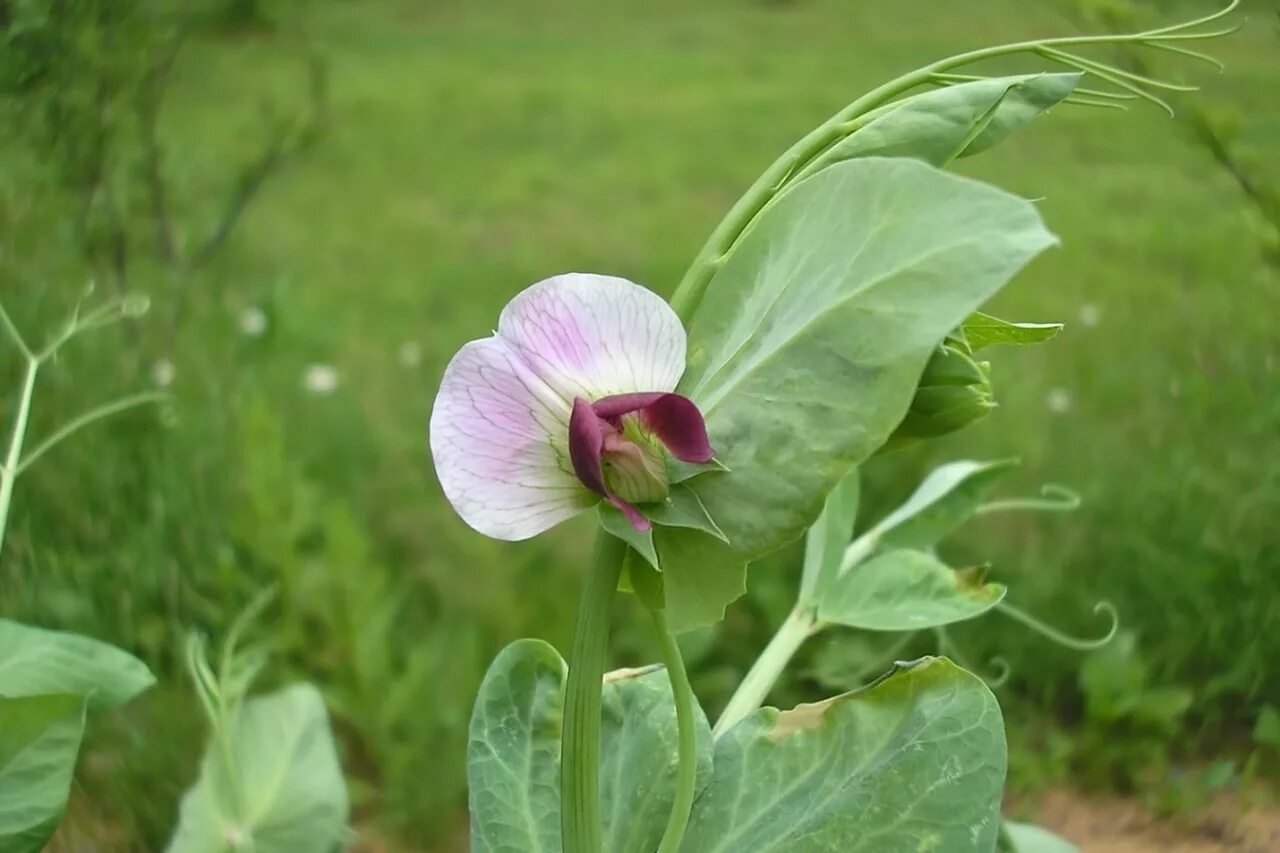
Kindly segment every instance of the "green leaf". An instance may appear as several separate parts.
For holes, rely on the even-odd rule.
[[[678,758],[678,730],[669,679],[661,664],[637,669],[623,669],[606,674],[602,702],[602,757],[600,771],[605,851],[651,853],[658,847],[671,809]],[[697,731],[699,742],[697,791],[704,787],[711,775],[712,734],[708,723],[699,710]]]
[[[553,648],[540,640],[520,640],[501,651],[484,678],[472,717],[468,748],[472,851],[560,851],[558,778],[565,664]],[[600,772],[605,848],[613,853],[652,853],[661,838],[673,797],[678,744],[674,705],[666,672],[660,666],[611,672],[605,676],[602,700],[602,756]],[[711,733],[705,719],[699,713],[700,779],[704,783],[710,774]]]
[[[825,168],[834,163],[860,157],[881,156],[918,158],[936,166],[943,166],[955,159],[979,153],[993,146],[1069,95],[1080,79],[1078,72],[1014,76],[967,82],[909,97],[880,111],[868,122],[825,152],[807,171]]]
[[[0,618],[0,696],[13,698],[49,694],[72,694],[88,696],[91,709],[96,710],[119,706],[154,684],[155,679],[143,663],[122,650],[86,637],[27,626]]]
[[[943,658],[926,658],[897,668],[867,689],[784,712],[764,707],[717,739],[711,779],[696,803],[682,850],[691,853],[782,853],[848,853],[898,850],[989,851],[995,846],[1006,759],[1004,732],[998,704],[981,681]]]
[[[861,536],[854,544],[855,553],[864,558],[880,547],[924,549],[933,547],[973,515],[995,483],[1018,463],[1015,459],[987,461],[958,460],[943,465],[931,471],[907,500]]]
[[[172,853],[230,853],[251,848],[256,853],[320,853],[338,849],[345,833],[348,810],[346,790],[322,697],[313,686],[301,682],[246,701],[223,732],[215,732],[202,762],[200,778],[182,799],[178,827],[168,849]],[[225,735],[233,767],[229,767],[217,739]]]
[[[1001,843],[999,850],[1009,853],[1079,853],[1079,848],[1064,839],[1045,829],[1035,825],[1006,820],[1003,825]]]
[[[504,648],[489,667],[477,696],[470,724],[467,751],[471,840],[472,851],[557,851],[561,849],[559,777],[560,736],[566,664],[548,643],[524,638]]]
[[[665,607],[669,629],[675,634],[716,623],[723,618],[725,607],[746,592],[746,560],[720,540],[699,531],[677,528],[663,528],[654,533],[661,567]]]
[[[881,446],[906,412],[924,367],[939,342],[1035,255],[1055,242],[1030,203],[983,184],[942,172],[917,161],[871,158],[836,164],[795,186],[761,214],[712,280],[690,327],[687,371],[678,390],[696,400],[705,416],[714,448],[731,472],[696,478],[690,483],[743,559],[749,561],[799,537],[818,515],[825,497],[845,474]]]
[[[810,604],[815,590],[825,587],[837,574],[846,548],[851,540],[858,510],[860,491],[860,472],[855,469],[836,486],[827,499],[822,512],[813,526],[807,531],[801,585],[798,601],[802,604]]]
[[[1256,743],[1280,749],[1280,713],[1271,705],[1264,705],[1259,714],[1253,732],[1253,739]]]
[[[964,323],[962,327],[966,341],[972,350],[976,351],[987,346],[1000,344],[1027,345],[1042,343],[1056,336],[1064,328],[1062,323],[1012,323],[981,312],[974,312]]]
[[[0,699],[0,849],[8,853],[38,853],[55,831],[66,806],[84,727],[86,708],[85,696],[58,694]]]
[[[908,631],[939,626],[974,618],[995,606],[1006,594],[1004,585],[981,582],[980,575],[972,571],[954,571],[927,552],[908,550],[891,550],[880,554],[837,579],[825,589],[818,603],[818,618],[822,621],[875,631]]]

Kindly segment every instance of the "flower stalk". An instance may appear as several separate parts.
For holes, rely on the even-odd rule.
[[[697,751],[696,702],[677,642],[670,632],[663,611],[656,609],[650,611],[660,646],[663,660],[671,685],[676,711],[678,734],[678,762],[675,794],[671,810],[658,853],[676,853],[680,848],[688,823],[695,795],[698,759]]]
[[[603,531],[598,532],[591,565],[582,592],[569,664],[562,729],[562,747],[560,776],[562,841],[564,853],[601,853],[602,839],[599,794],[599,764],[601,717],[601,697],[612,606],[621,571],[626,546],[622,541]]]

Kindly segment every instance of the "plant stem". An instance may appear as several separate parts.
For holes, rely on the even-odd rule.
[[[10,443],[3,468],[0,472],[0,553],[2,553],[14,486],[19,473],[19,467],[40,361],[28,356],[24,379],[10,439]]]
[[[650,610],[671,686],[676,710],[678,733],[678,763],[675,795],[669,819],[657,853],[675,853],[679,850],[689,819],[695,794],[698,761],[695,710],[697,701],[691,688],[678,645],[668,628],[663,610]]]
[[[601,712],[601,695],[612,605],[619,579],[626,546],[621,540],[601,530],[597,536],[591,567],[585,581],[579,607],[566,687],[562,734],[561,772],[560,776],[562,841],[564,853],[600,853],[602,838],[598,782]]]
[[[806,609],[796,608],[780,627],[735,692],[713,728],[713,736],[718,738],[747,716],[760,707],[784,669],[806,639],[821,629],[820,625]]]

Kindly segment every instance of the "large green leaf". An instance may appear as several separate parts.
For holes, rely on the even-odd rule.
[[[0,699],[0,849],[7,853],[38,853],[53,834],[65,808],[84,727],[86,704],[84,696],[59,694]]]
[[[1081,74],[1072,72],[1014,76],[966,82],[906,98],[879,111],[864,125],[827,150],[808,170],[814,170],[857,157],[885,156],[918,158],[940,167],[957,158],[976,154],[993,146],[1069,95],[1080,79]]]
[[[27,626],[0,618],[0,696],[13,698],[46,694],[75,694],[88,696],[91,709],[119,706],[153,684],[155,679],[143,663],[122,650],[86,637]]]
[[[960,460],[947,463],[931,471],[907,500],[859,537],[852,546],[856,555],[850,559],[855,562],[869,555],[878,548],[889,547],[924,549],[933,547],[974,514],[994,484],[1018,463],[1016,459],[987,461]]]
[[[818,618],[822,621],[875,631],[909,631],[939,626],[974,618],[995,606],[1007,591],[1001,584],[985,583],[971,571],[954,571],[930,554],[922,551],[899,549],[884,552],[843,575],[825,589],[818,603]]]
[[[1003,726],[997,701],[979,679],[942,658],[927,658],[900,667],[867,689],[789,711],[762,708],[716,741],[712,776],[695,807],[682,850],[692,853],[783,853],[920,850],[956,852],[993,850],[1000,824],[999,807],[1007,760]]]
[[[499,853],[552,853],[560,850],[559,761],[565,663],[551,646],[539,640],[523,639],[505,647],[490,666],[477,695],[470,724],[467,753],[472,850]]]
[[[558,781],[565,664],[553,648],[538,640],[519,640],[502,651],[490,667],[477,698],[470,729],[468,752],[472,842],[473,851],[516,853],[560,851],[559,794]],[[603,684],[601,786],[605,848],[613,853],[652,853],[661,838],[672,802],[678,745],[674,706],[666,672],[659,666],[608,673]],[[699,713],[700,778],[703,783],[710,775],[710,728]]]
[[[678,730],[670,682],[664,668],[659,665],[635,669],[617,670],[606,675],[602,700],[602,756],[600,774],[604,827],[604,849],[621,853],[650,853],[659,846],[671,808],[678,762]],[[698,789],[705,785],[711,774],[712,737],[709,725],[699,710],[697,717],[699,745]]]
[[[182,800],[178,828],[168,850],[172,853],[228,853],[248,849],[261,853],[321,853],[338,850],[345,833],[348,809],[345,786],[323,701],[318,691],[310,684],[295,684],[246,701],[225,733],[216,732],[203,760],[199,780]],[[227,738],[231,768],[218,741],[222,734]]]
[[[917,161],[869,158],[837,164],[800,183],[760,215],[711,282],[689,331],[688,367],[679,389],[694,399],[705,414],[713,445],[730,472],[706,474],[689,481],[743,560],[750,560],[797,538],[816,519],[824,499],[839,479],[881,445],[904,415],[925,364],[938,342],[1039,252],[1055,242],[1030,203],[983,184],[942,172]]]

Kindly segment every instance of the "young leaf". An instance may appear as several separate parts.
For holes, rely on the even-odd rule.
[[[955,159],[976,154],[990,148],[1069,95],[1082,76],[1078,73],[1046,73],[969,81],[910,97],[886,107],[869,121],[826,151],[805,171],[810,174],[831,164],[859,157],[878,156],[919,158],[935,166],[943,166]]]
[[[1012,323],[981,312],[975,312],[963,322],[962,328],[966,341],[972,350],[976,351],[987,346],[1000,344],[1027,345],[1042,343],[1056,336],[1064,328],[1062,323]]]
[[[909,550],[892,550],[880,554],[836,580],[823,591],[818,603],[818,618],[823,621],[875,631],[909,631],[943,625],[976,617],[995,606],[1006,594],[1005,586],[983,582],[971,573],[954,571],[926,552]]]
[[[234,849],[251,849],[259,853],[292,853],[338,850],[346,827],[348,804],[344,781],[323,701],[316,688],[301,682],[247,701],[229,723],[229,732],[215,733],[203,759],[199,781],[182,799],[178,827],[168,849],[172,853],[220,853]],[[216,740],[221,736],[227,737],[231,765]]]
[[[86,637],[27,626],[0,618],[0,697],[21,697],[45,694],[75,694],[89,697],[90,708],[96,710],[121,705],[155,683],[155,679],[143,663],[122,650]]]
[[[710,781],[696,803],[682,850],[692,853],[812,853],[901,850],[992,851],[996,841],[1007,754],[999,706],[981,680],[942,658],[926,658],[900,667],[867,689],[784,712],[761,708],[717,740]]]
[[[858,509],[860,490],[860,472],[856,469],[840,482],[828,497],[822,512],[815,523],[807,532],[801,585],[798,600],[801,604],[810,604],[815,590],[823,588],[834,579],[840,567],[845,550],[852,537]]]
[[[892,547],[922,549],[931,548],[974,514],[995,482],[1017,464],[1016,459],[989,461],[959,460],[939,466],[926,477],[907,500],[856,540],[852,547],[859,559],[864,558],[880,547]]]
[[[501,651],[484,678],[472,717],[468,749],[472,851],[560,851],[559,792],[558,781],[565,664],[552,647],[538,640],[519,640]],[[661,838],[673,797],[678,740],[674,706],[666,672],[660,667],[613,671],[605,676],[602,701],[602,756],[600,772],[605,849],[619,853],[652,853]],[[710,773],[711,734],[705,719],[698,715],[699,777],[704,783]]]
[[[799,537],[817,517],[824,499],[839,479],[881,445],[906,412],[924,366],[939,341],[1038,253],[1055,242],[1030,203],[991,187],[908,160],[868,158],[837,164],[802,182],[763,212],[712,280],[690,329],[688,367],[679,389],[697,402],[705,415],[714,448],[731,472],[689,481],[741,557],[748,561]]]
[[[1079,853],[1079,848],[1044,828],[1031,824],[1005,820],[1002,827],[1000,843],[996,849],[1002,853]]]
[[[39,853],[53,834],[65,809],[84,726],[86,704],[84,696],[57,694],[0,699],[0,849],[8,853]]]

